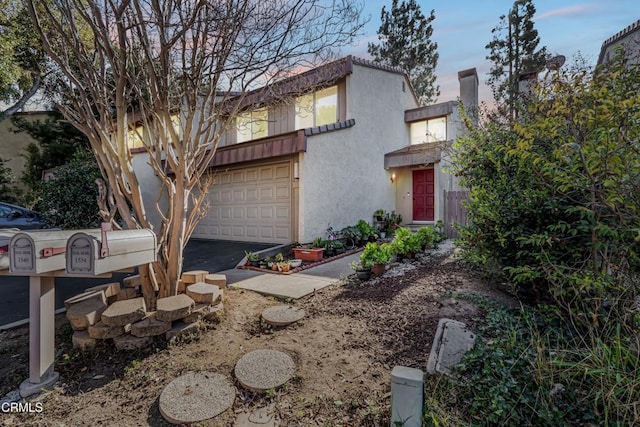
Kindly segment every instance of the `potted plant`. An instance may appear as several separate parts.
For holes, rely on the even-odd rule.
[[[282,253],[278,253],[274,258],[275,258],[275,262],[272,263],[272,270],[274,271],[278,271],[279,269],[279,264],[283,262],[284,261],[284,257]]]
[[[254,253],[249,251],[245,251],[245,256],[247,260],[245,264],[245,265],[250,266],[257,262],[258,258],[258,255]]]
[[[276,265],[278,266],[278,271],[283,272],[289,272],[290,268],[290,266],[288,262],[286,262],[282,261],[284,262],[280,262]]]
[[[408,228],[401,227],[395,231],[395,235],[390,245],[392,250],[397,256],[400,262],[404,257],[408,257],[412,249],[412,245],[410,241],[410,238],[412,234]]]
[[[367,280],[370,278],[371,272],[371,266],[365,264],[364,265],[362,261],[353,261],[350,265],[352,269],[356,272],[357,275],[360,280]]]
[[[323,257],[324,247],[322,247],[322,238],[316,238],[311,245],[313,247],[309,248],[301,247],[292,249],[296,259],[300,259],[304,261],[315,262],[320,261]]]
[[[381,222],[384,220],[385,212],[383,209],[377,209],[373,214],[375,221],[380,222]]]
[[[382,275],[386,270],[386,265],[391,259],[392,255],[391,250],[388,244],[379,245],[376,243],[371,242],[366,245],[364,250],[360,257],[361,262],[366,265],[371,265],[373,274],[376,275]]]

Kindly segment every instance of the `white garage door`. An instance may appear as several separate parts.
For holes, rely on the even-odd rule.
[[[289,162],[285,162],[217,172],[215,176],[216,181],[209,191],[209,208],[208,215],[200,221],[193,235],[197,238],[276,243],[291,243],[291,179]]]

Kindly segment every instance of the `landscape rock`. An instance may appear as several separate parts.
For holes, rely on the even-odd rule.
[[[168,331],[167,331],[165,336],[168,342],[173,339],[177,339],[183,336],[188,335],[194,335],[199,333],[199,327],[198,323],[194,323],[174,322],[173,327]]]
[[[153,341],[153,337],[136,337],[129,334],[125,334],[114,338],[113,340],[117,350],[139,350],[148,347]]]
[[[99,299],[95,298],[91,298],[72,304],[66,313],[66,316],[74,330],[84,330],[100,321],[100,317],[107,307],[106,303]]]
[[[205,283],[218,286],[221,289],[225,289],[227,284],[227,282],[226,275],[222,274],[207,274],[205,277],[204,281]]]
[[[67,310],[74,304],[90,299],[96,299],[101,301],[106,304],[107,302],[105,294],[103,291],[86,291],[76,295],[64,301],[64,305]]]
[[[163,321],[172,321],[184,318],[191,313],[195,305],[195,303],[192,298],[184,294],[181,294],[173,296],[157,299],[157,304],[156,319]]]
[[[204,282],[205,278],[209,271],[199,270],[184,272],[181,277],[182,281],[187,285],[196,283],[200,282]]]
[[[139,296],[139,292],[138,292],[137,288],[123,288],[115,297],[115,301],[122,301],[135,298]]]
[[[194,308],[190,314],[181,320],[185,323],[194,323],[198,322],[204,318],[207,314],[211,313],[212,305],[204,303],[206,304],[196,304]]]
[[[224,307],[223,303],[219,303],[218,305],[212,306],[211,307],[208,313],[204,315],[204,320],[210,322],[216,323],[219,322],[224,315]]]
[[[147,313],[147,316],[141,320],[132,324],[130,333],[134,336],[139,337],[155,336],[163,334],[170,330],[172,325],[170,321],[163,321],[155,319],[155,312]]]
[[[72,341],[73,347],[82,351],[88,350],[94,347],[97,343],[96,339],[90,337],[87,331],[75,331],[72,336]]]
[[[221,295],[220,289],[218,286],[204,283],[205,282],[201,282],[189,285],[188,285],[186,289],[186,294],[190,297],[197,303],[203,303],[214,304],[220,299]]]
[[[120,326],[109,326],[100,321],[93,325],[88,327],[87,331],[90,337],[96,339],[108,339],[123,335],[130,330],[130,325]]]
[[[129,276],[123,279],[123,287],[128,288],[133,288],[141,286],[141,280],[140,275],[132,275],[134,276]]]
[[[106,298],[112,297],[117,295],[121,289],[119,281],[118,282],[110,283],[89,288],[84,291],[86,292],[99,291],[103,291]]]
[[[143,298],[139,297],[122,301],[117,301],[107,308],[102,314],[102,322],[108,326],[122,326],[136,322],[146,316],[146,306]]]

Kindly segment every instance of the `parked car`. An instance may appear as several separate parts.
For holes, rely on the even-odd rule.
[[[6,203],[0,202],[0,229],[5,228],[15,228],[24,230],[29,229],[40,229],[46,226],[39,213],[26,208],[21,207]]]

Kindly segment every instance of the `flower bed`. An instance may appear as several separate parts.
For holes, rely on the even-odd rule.
[[[363,250],[363,248],[355,248],[334,256],[326,258],[322,258],[321,260],[314,262],[303,263],[300,267],[292,268],[287,272],[274,271],[267,268],[261,268],[257,266],[246,266],[246,265],[235,267],[238,269],[244,269],[262,272],[267,273],[285,275],[292,274],[326,263],[331,261],[337,259],[359,252]]]

